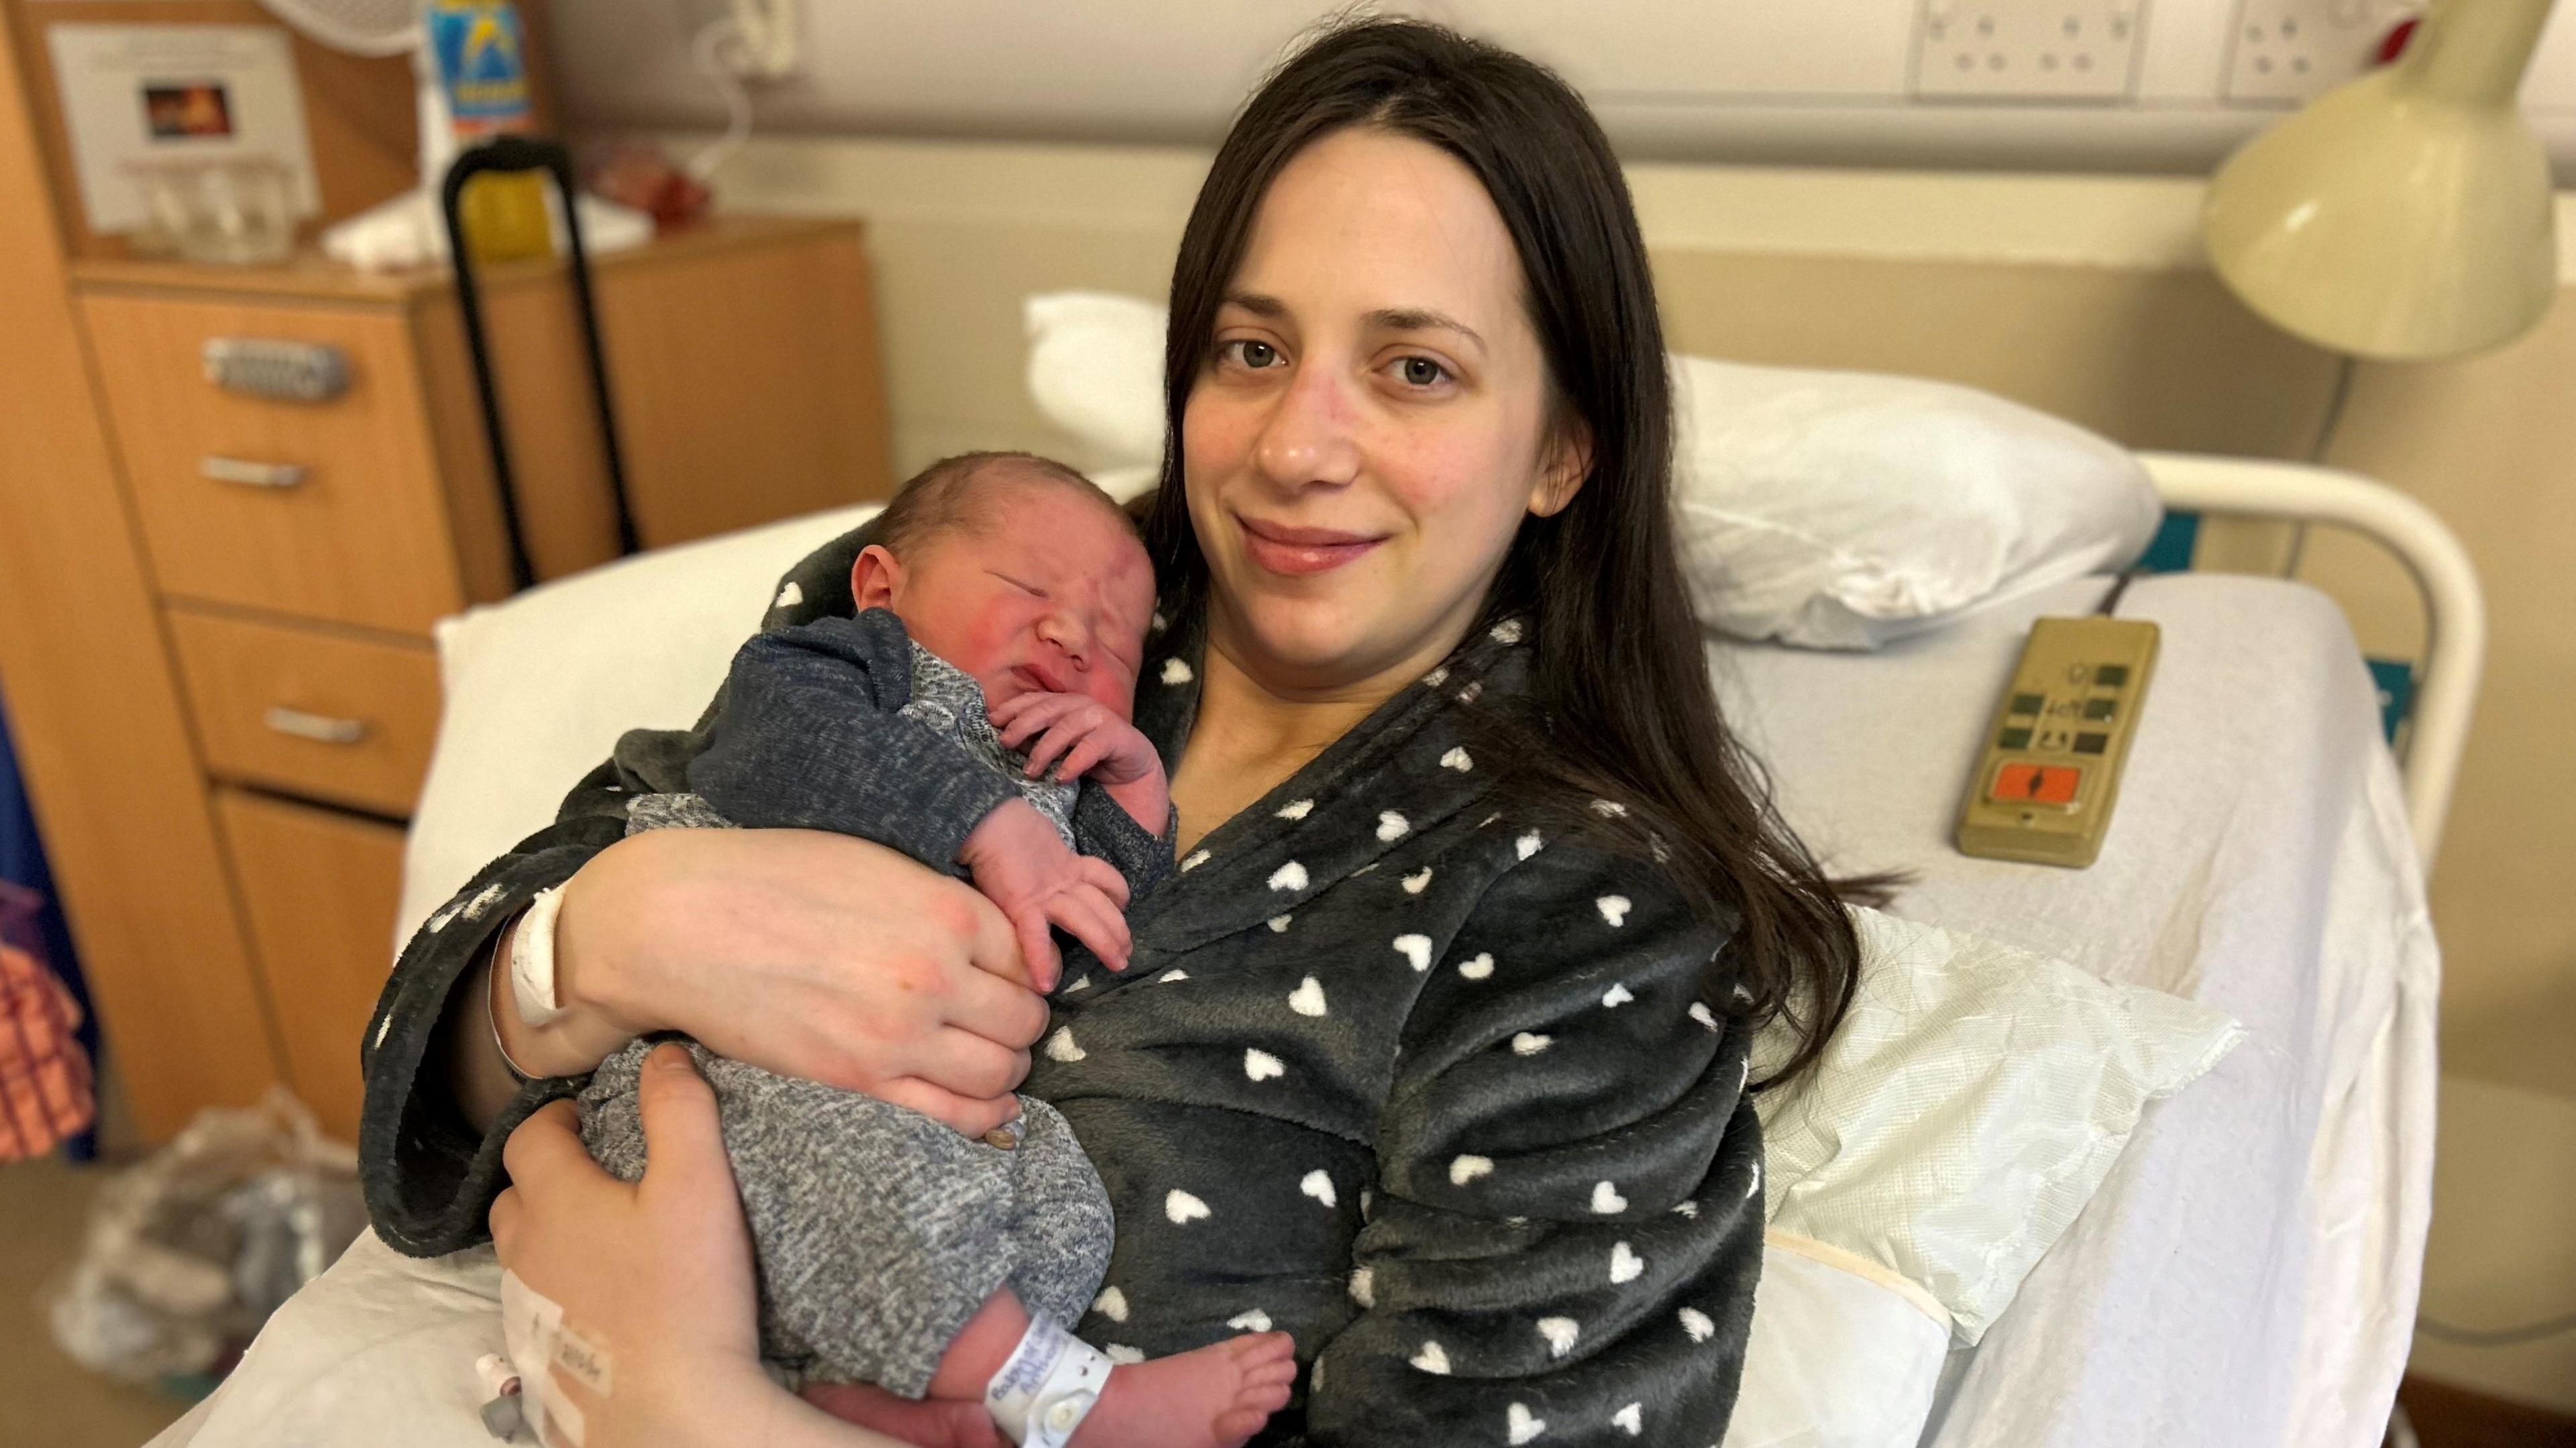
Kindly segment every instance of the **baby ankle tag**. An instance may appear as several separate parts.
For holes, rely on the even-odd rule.
[[[1062,1448],[1084,1421],[1108,1379],[1112,1365],[1106,1357],[1049,1320],[1033,1317],[1028,1331],[987,1387],[987,1411],[1004,1436],[1026,1448]]]

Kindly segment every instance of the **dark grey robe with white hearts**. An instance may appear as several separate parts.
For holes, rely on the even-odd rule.
[[[1273,793],[1206,836],[1170,881],[1131,909],[1135,963],[1118,977],[1077,951],[1025,1091],[1058,1106],[1106,1183],[1119,1227],[1105,1288],[1078,1331],[1114,1354],[1166,1355],[1262,1325],[1292,1332],[1309,1375],[1258,1443],[1329,1445],[1714,1443],[1723,1433],[1742,1363],[1762,1234],[1758,1125],[1743,1084],[1749,1028],[1698,1003],[1726,930],[1696,919],[1662,871],[1531,824],[1495,793],[1462,728],[1460,694],[1524,688],[1525,658],[1508,629],[1474,637],[1444,667],[1396,696]],[[379,1235],[424,1256],[480,1241],[507,1130],[579,1081],[533,1082],[488,1134],[469,1131],[422,1062],[447,995],[502,923],[623,833],[626,795],[679,789],[708,729],[634,733],[568,797],[557,822],[478,874],[405,950],[370,1026],[360,1168]],[[1137,722],[1171,759],[1190,727],[1198,645],[1186,626],[1156,638],[1140,689]],[[770,628],[849,611],[847,576],[864,529],[800,563]]]

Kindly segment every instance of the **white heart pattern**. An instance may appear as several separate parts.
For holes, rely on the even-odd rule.
[[[1194,676],[1192,669],[1185,661],[1176,656],[1167,660],[1161,671],[1160,677],[1163,684],[1176,686],[1190,682]]]
[[[1365,1310],[1374,1307],[1373,1270],[1363,1265],[1352,1272],[1348,1281],[1348,1292],[1353,1301]]]
[[[1449,672],[1445,666],[1435,667],[1422,676],[1421,683],[1427,688],[1437,688],[1446,681]]]
[[[1610,1180],[1597,1181],[1591,1197],[1590,1206],[1594,1213],[1602,1215],[1614,1215],[1627,1210],[1628,1203]]]
[[[1294,891],[1304,889],[1308,882],[1308,875],[1301,863],[1292,860],[1279,867],[1268,880],[1268,887],[1274,891]]]
[[[1423,1372],[1438,1375],[1448,1375],[1452,1370],[1443,1346],[1435,1341],[1426,1340],[1414,1357],[1410,1359],[1410,1365]]]
[[[1473,769],[1472,757],[1464,747],[1453,747],[1441,756],[1439,763],[1444,767],[1465,773]]]
[[[1461,976],[1470,980],[1482,980],[1490,977],[1494,969],[1493,957],[1488,953],[1480,953],[1471,959],[1460,964],[1458,968]]]
[[[1072,984],[1063,987],[1063,994],[1077,993],[1091,988],[1093,981],[1091,976],[1086,974],[1076,979]]]
[[[1640,1436],[1642,1432],[1642,1404],[1637,1402],[1632,1402],[1618,1411],[1611,1419],[1613,1425],[1622,1428],[1631,1436]]]
[[[1337,1204],[1337,1194],[1330,1175],[1321,1168],[1309,1172],[1301,1179],[1299,1189],[1302,1195],[1313,1199],[1329,1209]]]
[[[1623,983],[1615,983],[1601,998],[1601,1003],[1604,1008],[1614,1008],[1634,1001],[1633,995]]]
[[[1284,1075],[1284,1065],[1276,1056],[1256,1048],[1247,1048],[1244,1059],[1244,1070],[1248,1079],[1255,1083]]]
[[[1508,1442],[1517,1448],[1534,1440],[1546,1432],[1548,1426],[1545,1420],[1536,1418],[1524,1404],[1516,1402],[1509,1405],[1507,1416]]]
[[[1048,1040],[1044,1051],[1050,1059],[1063,1063],[1074,1063],[1087,1059],[1087,1052],[1075,1041],[1069,1025],[1058,1029]]]
[[[1540,1319],[1536,1325],[1538,1333],[1549,1343],[1552,1358],[1562,1358],[1569,1353],[1579,1337],[1579,1325],[1574,1319],[1560,1316]]]
[[[1699,1206],[1695,1201],[1685,1200],[1676,1205],[1673,1210],[1675,1214],[1681,1215],[1688,1219],[1696,1220],[1699,1214]]]
[[[1517,859],[1525,861],[1541,848],[1542,841],[1538,832],[1532,831],[1519,836],[1515,844]]]
[[[1193,852],[1179,863],[1179,872],[1186,873],[1207,862],[1211,853],[1203,848]]]
[[[1167,1194],[1165,1206],[1167,1218],[1175,1225],[1187,1225],[1190,1221],[1208,1219],[1212,1212],[1203,1201],[1187,1191],[1172,1188]]]
[[[1590,806],[1595,813],[1605,818],[1617,818],[1626,816],[1627,810],[1623,804],[1609,799],[1595,799]]]
[[[1328,1014],[1325,994],[1319,981],[1315,977],[1309,976],[1304,978],[1300,986],[1289,994],[1288,1001],[1289,1007],[1298,1014],[1312,1018],[1322,1018]]]
[[[1427,971],[1431,962],[1432,943],[1426,935],[1409,933],[1395,938],[1392,947],[1407,959],[1416,972]]]
[[[1158,978],[1158,983],[1173,983],[1190,979],[1186,970],[1176,967],[1166,972]]]
[[[1403,887],[1407,893],[1419,895],[1433,879],[1433,869],[1427,866],[1415,874],[1404,877],[1402,881]]]
[[[1749,1200],[1759,1193],[1762,1181],[1762,1163],[1758,1158],[1753,1162],[1745,1195],[1745,1199]]]
[[[1302,820],[1310,813],[1314,806],[1314,802],[1310,797],[1290,802],[1276,811],[1276,817],[1292,821]]]
[[[1720,1029],[1717,1019],[1706,1003],[1695,1001],[1689,1007],[1688,1013],[1693,1020],[1712,1032]]]
[[[1113,1363],[1120,1365],[1135,1365],[1146,1361],[1146,1357],[1142,1350],[1129,1346],[1113,1343],[1105,1346],[1102,1353]]]
[[[1634,1280],[1644,1272],[1646,1264],[1644,1260],[1635,1254],[1627,1241],[1614,1242],[1609,1268],[1609,1279],[1615,1285],[1623,1285]]]
[[[1507,645],[1517,644],[1523,636],[1522,623],[1517,619],[1506,619],[1493,627],[1489,632],[1491,638],[1500,643]]]
[[[1257,1333],[1267,1332],[1272,1329],[1273,1321],[1265,1311],[1255,1308],[1246,1311],[1228,1320],[1227,1326],[1242,1331]]]
[[[1495,1167],[1489,1158],[1479,1155],[1462,1155],[1453,1159],[1449,1169],[1449,1177],[1453,1186],[1464,1187],[1476,1179],[1490,1175]]]
[[[1620,895],[1607,895],[1597,899],[1596,904],[1603,918],[1614,928],[1622,927],[1625,918],[1631,907],[1631,903],[1628,898]]]
[[[1123,1323],[1128,1320],[1129,1308],[1122,1290],[1114,1285],[1101,1291],[1092,1305],[1093,1310],[1112,1321]]]
[[[1514,1053],[1526,1057],[1544,1052],[1552,1043],[1552,1037],[1542,1033],[1521,1032],[1515,1035],[1510,1043]]]
[[[1377,839],[1381,842],[1392,842],[1409,832],[1410,826],[1406,818],[1400,813],[1391,810],[1381,812],[1376,832]]]
[[[1705,1343],[1715,1332],[1715,1323],[1707,1314],[1695,1308],[1684,1307],[1679,1310],[1679,1320],[1685,1331],[1694,1343]]]
[[[777,596],[774,606],[778,608],[792,608],[802,603],[803,597],[801,586],[793,580],[785,585]]]
[[[1293,916],[1286,914],[1270,918],[1266,923],[1269,929],[1274,933],[1285,933]]]

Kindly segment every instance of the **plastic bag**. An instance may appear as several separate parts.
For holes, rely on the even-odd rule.
[[[353,1149],[324,1138],[307,1110],[281,1089],[273,1089],[257,1108],[204,1110],[177,1139],[102,1186],[96,1197],[78,1260],[52,1297],[49,1316],[56,1341],[74,1360],[111,1377],[138,1384],[185,1378],[226,1368],[276,1307],[335,1260],[366,1224]]]

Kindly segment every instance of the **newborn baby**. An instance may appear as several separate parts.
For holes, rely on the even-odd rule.
[[[1076,472],[1026,455],[976,454],[936,464],[898,493],[850,574],[855,613],[760,635],[735,657],[716,734],[688,770],[691,793],[640,796],[630,808],[629,831],[670,826],[816,827],[872,839],[972,882],[1010,918],[1037,987],[1051,990],[1061,973],[1050,927],[1062,929],[1114,970],[1128,962],[1124,904],[1170,871],[1173,818],[1163,764],[1129,717],[1155,587],[1148,558],[1124,513]],[[1245,1335],[1161,1360],[1117,1365],[1068,1336],[1106,1272],[1113,1227],[1107,1195],[1061,1115],[1025,1096],[1021,1122],[980,1142],[868,1095],[774,1075],[689,1045],[713,1087],[758,1260],[763,1355],[812,1383],[872,1384],[894,1395],[842,1394],[834,1409],[913,1443],[1013,1442],[1105,1448],[1218,1448],[1243,1442],[1288,1398],[1294,1344],[1282,1333]],[[611,1173],[636,1181],[646,1161],[636,1093],[645,1040],[606,1060],[580,1098],[584,1142]]]

